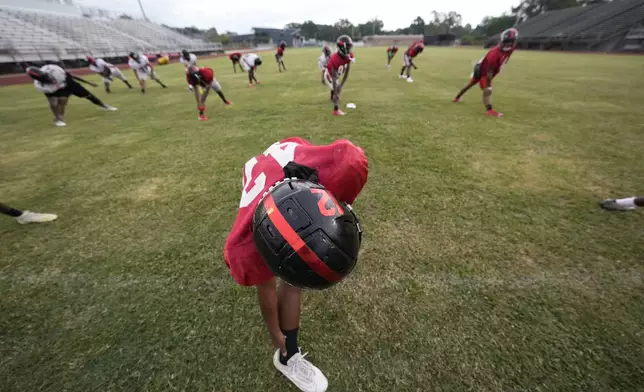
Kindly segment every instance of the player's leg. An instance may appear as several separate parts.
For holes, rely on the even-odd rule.
[[[116,69],[112,69],[112,76],[119,79],[130,89],[134,88],[132,86],[127,79],[123,74],[118,68],[114,68]]]
[[[472,79],[468,82],[469,83],[462,88],[454,99],[453,101],[455,102],[459,102],[462,96],[472,87],[478,83],[478,80]]]
[[[400,75],[399,77],[401,78],[405,78],[406,76],[404,74],[407,68],[406,64],[405,66],[404,64],[401,70]]]
[[[64,121],[63,118],[65,113],[66,107],[69,101],[69,97],[67,96],[63,96],[65,97],[58,97],[58,104],[57,108],[58,112],[58,116],[60,119],[60,121]]]
[[[282,72],[281,64],[279,55],[275,54],[275,58],[278,65],[278,71],[281,72]]]
[[[634,210],[638,207],[644,207],[644,197],[640,196],[635,196],[637,197],[633,197],[618,199],[609,199],[605,200],[600,203],[601,208],[611,211],[627,211]]]
[[[118,109],[104,103],[81,85],[76,82],[72,83],[68,83],[68,86],[67,86],[72,94],[80,98],[85,98],[94,104],[106,110],[111,111],[115,111]],[[66,100],[65,103],[66,106]]]
[[[10,216],[16,219],[16,221],[22,224],[29,223],[39,223],[52,221],[56,219],[57,215],[54,214],[38,213],[27,211],[22,211],[8,206],[0,202],[0,213]]]
[[[256,69],[255,67],[251,67],[251,73],[252,81],[253,79],[256,84],[259,84],[259,82],[256,77]]]
[[[285,337],[286,355],[280,355],[280,362],[285,366],[288,360],[294,355],[299,352],[298,337],[301,309],[301,289],[293,286],[285,282],[281,282],[278,291],[278,314],[280,327]]]
[[[220,85],[217,80],[213,80],[213,81],[210,86],[210,89],[214,90],[218,95],[224,103],[224,104],[229,105],[231,104],[225,97],[222,90]]]
[[[159,79],[157,74],[155,73],[157,72],[152,71],[151,74],[152,79],[158,83],[158,84],[162,86],[162,88],[167,88],[167,86]]]
[[[49,105],[50,110],[54,116],[55,118],[55,125],[60,126],[61,126],[65,125],[62,116],[59,115],[59,111],[58,107],[59,101],[59,97],[49,96],[47,96],[47,100]]]
[[[492,87],[487,84],[487,78],[483,77],[479,82],[479,84],[483,91],[483,102],[487,111],[487,115],[495,117],[503,117],[503,114],[498,112],[493,109],[491,95],[492,97]]]
[[[206,109],[205,104],[205,100],[207,96],[209,89],[204,89],[203,96],[201,95],[199,86],[195,86],[193,89],[193,92],[196,100],[197,106],[199,112],[198,119],[201,121],[205,121],[209,118],[205,117],[205,113],[204,113]]]
[[[282,57],[280,60],[282,67],[284,71],[287,71],[285,64],[283,61]]]
[[[106,77],[103,77],[103,80],[105,88],[106,93],[111,93],[110,87],[111,79]]]

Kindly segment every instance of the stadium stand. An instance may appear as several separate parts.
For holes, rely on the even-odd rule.
[[[182,35],[168,28],[147,21],[88,17],[81,9],[68,4],[40,3],[36,0],[27,0],[24,7],[17,6],[17,0],[6,4],[0,4],[0,73],[21,72],[27,63],[61,62],[66,66],[80,66],[86,55],[101,57],[114,63],[122,63],[126,61],[127,54],[133,50],[149,54],[171,53],[186,49],[199,54],[205,54],[223,51],[221,44],[210,43]]]
[[[617,0],[610,2],[582,7],[575,7],[554,11],[550,11],[533,18],[518,26],[520,34],[519,47],[523,49],[549,49],[572,50],[609,51],[642,50],[635,48],[643,46],[631,43],[627,46],[628,41],[638,40],[634,38],[626,39],[627,35],[633,28],[644,24],[644,0]],[[486,44],[494,44],[495,40],[489,40]]]

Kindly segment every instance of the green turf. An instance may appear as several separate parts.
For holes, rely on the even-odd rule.
[[[644,218],[641,213],[607,213],[596,206],[601,198],[643,194],[644,57],[517,52],[494,84],[494,106],[507,115],[502,119],[485,118],[478,88],[470,91],[461,105],[449,102],[465,82],[483,49],[428,48],[418,59],[413,85],[397,79],[401,55],[387,71],[384,48],[356,49],[357,59],[343,94],[344,102],[355,102],[358,108],[343,118],[332,118],[327,89],[320,85],[316,62],[318,50],[288,50],[284,59],[290,71],[279,75],[270,52],[259,70],[260,87],[249,90],[245,74],[233,74],[228,59],[207,60],[234,106],[225,109],[215,94],[208,101],[209,122],[199,123],[192,95],[187,92],[181,64],[157,68],[168,89],[151,86],[145,97],[116,81],[111,96],[96,88],[96,95],[121,110],[107,113],[76,97],[69,103],[66,128],[53,128],[44,97],[28,85],[0,88],[0,201],[22,208],[59,214],[58,222],[23,226],[6,217],[0,219],[0,391],[296,391],[271,365],[272,348],[257,306],[254,290],[234,284],[221,257],[224,240],[237,212],[243,163],[282,137],[299,136],[320,144],[346,137],[364,148],[370,160],[369,181],[355,205],[366,232],[360,262],[352,276],[333,289],[305,295],[301,345],[329,378],[329,391],[641,391],[644,387]]]

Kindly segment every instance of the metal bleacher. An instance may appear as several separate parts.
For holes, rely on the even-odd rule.
[[[641,25],[644,21],[644,0],[615,0],[610,2],[586,6],[582,6],[547,12],[533,18],[518,26],[520,33],[520,48],[584,50],[600,50],[605,51],[622,50],[624,45],[624,38],[629,30],[636,26]]]
[[[70,61],[83,59],[88,54],[108,58],[124,58],[130,51],[138,51],[146,53],[175,52],[185,49],[204,52],[221,50],[221,45],[190,38],[165,27],[146,21],[138,20],[127,20],[100,18],[96,19],[83,16],[45,11],[0,6],[0,64],[7,63],[59,61]]]

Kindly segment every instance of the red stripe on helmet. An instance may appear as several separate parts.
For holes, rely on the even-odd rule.
[[[330,282],[336,282],[341,280],[342,276],[338,273],[327,266],[306,244],[287,222],[277,207],[271,194],[264,200],[264,207],[271,221],[279,232],[287,242],[309,267],[319,275]]]

